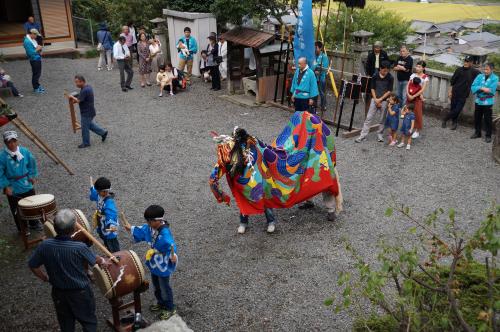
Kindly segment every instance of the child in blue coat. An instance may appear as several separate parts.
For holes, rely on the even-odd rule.
[[[401,143],[396,147],[401,148],[405,146],[405,136],[407,140],[406,150],[410,150],[411,146],[412,137],[412,133],[414,132],[415,127],[415,123],[414,104],[407,104],[402,111],[402,115],[403,119],[401,129]]]
[[[173,292],[169,283],[171,274],[175,271],[177,264],[176,245],[168,224],[164,217],[165,212],[161,206],[155,205],[151,205],[145,210],[144,215],[147,223],[140,226],[135,226],[125,223],[124,226],[132,235],[135,242],[147,242],[150,248],[146,253],[146,266],[150,269],[157,304],[150,305],[150,310],[154,312],[159,312],[159,319],[166,320],[176,314],[176,311],[173,299]]]
[[[90,193],[89,197],[91,201],[95,201],[97,207],[93,217],[94,225],[100,238],[103,240],[104,244],[109,251],[114,252],[120,251],[120,247],[117,236],[119,223],[118,218],[118,210],[114,198],[114,194],[110,192],[111,188],[111,184],[110,180],[104,177],[99,177],[92,186],[92,180],[91,182]]]
[[[400,103],[399,99],[396,94],[392,93],[388,99],[388,113],[386,118],[385,127],[390,129],[389,138],[389,145],[394,147],[397,143],[396,135],[399,124]]]

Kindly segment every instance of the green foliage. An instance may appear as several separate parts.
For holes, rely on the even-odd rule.
[[[218,1],[214,0],[206,0],[202,1],[196,0],[168,0],[163,2],[167,3],[165,8],[174,10],[190,12],[210,12],[210,6],[214,3]]]
[[[354,257],[358,278],[342,271],[338,276],[337,285],[342,289],[341,296],[328,299],[325,303],[338,311],[345,310],[353,304],[358,305],[361,298],[367,299],[382,311],[376,310],[371,316],[358,318],[353,326],[355,331],[408,331],[454,331],[458,330],[473,331],[493,331],[493,318],[500,308],[500,270],[495,266],[500,244],[500,205],[493,206],[472,236],[465,235],[457,225],[457,214],[454,209],[446,210],[439,208],[430,213],[422,220],[414,218],[409,207],[394,203],[384,212],[387,217],[395,219],[395,212],[413,225],[407,229],[410,235],[417,238],[416,244],[409,248],[400,243],[394,245],[380,244],[376,263],[368,264],[347,242],[346,249]],[[482,257],[486,264],[481,264],[472,257]],[[391,291],[391,284],[396,291]]]
[[[431,60],[426,60],[427,68],[429,69],[433,69],[446,72],[450,72],[452,73],[460,66],[448,66],[439,62]]]
[[[99,56],[99,51],[98,53],[97,49],[93,48],[88,50],[85,53],[84,57],[87,58],[95,58]]]
[[[483,31],[492,33],[493,34],[500,35],[500,24],[497,24],[491,23],[489,24],[485,24],[483,27]]]
[[[371,37],[372,41],[379,40],[383,42],[386,48],[398,48],[404,41],[406,37],[410,32],[410,23],[404,20],[402,16],[394,11],[384,10],[379,6],[368,6],[362,10],[354,10],[353,15],[353,21],[350,28],[350,32],[361,30],[371,31],[375,35]],[[336,23],[337,13],[331,13],[330,15],[326,38],[327,43],[341,48],[343,39],[346,7],[342,4],[338,19]]]
[[[0,53],[0,63],[6,62],[6,59],[4,53]]]

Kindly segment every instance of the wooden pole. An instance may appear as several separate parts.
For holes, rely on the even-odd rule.
[[[32,133],[28,131],[28,129],[22,125],[22,122],[13,121],[18,119],[11,120],[11,122],[24,134],[43,152],[52,160],[53,160],[55,164],[59,164],[50,153],[32,134]]]
[[[322,36],[325,38],[327,37],[327,28],[329,21],[330,6],[331,0],[328,0],[327,11],[326,15],[326,19],[324,27],[324,31]],[[323,42],[324,44],[324,39]],[[339,4],[340,6],[340,3]]]
[[[277,101],[277,97],[279,85],[279,80],[281,68],[282,55],[283,51],[284,37],[284,29],[285,27],[282,23],[281,28],[281,42],[280,46],[279,59],[277,72],[275,86],[274,99],[273,99],[275,103]],[[286,68],[285,71],[284,75],[286,76]]]
[[[78,223],[76,222],[75,224],[76,228],[80,231],[96,245],[99,249],[115,263],[119,263],[118,259],[99,241],[89,232],[82,226]]]
[[[316,33],[315,40],[318,40],[320,31],[321,23],[322,13],[323,5],[323,1],[321,1],[320,4],[320,11],[319,15],[317,28]]]
[[[290,54],[291,36],[291,32],[287,27],[288,33],[288,40],[286,52],[286,56],[285,63],[283,81],[281,99],[281,103],[283,106],[286,90],[286,83],[288,70],[289,58]]]
[[[351,23],[351,19],[354,7],[350,7],[350,16],[348,21],[347,26],[345,29],[343,45],[344,45],[343,50],[343,55],[341,65],[341,74],[340,81],[342,81],[344,77],[344,71],[346,55],[347,55],[348,45],[346,45],[347,37],[349,35],[349,31]],[[335,122],[339,104],[338,102],[338,98],[337,97],[336,107],[334,112],[333,121]],[[347,14],[347,7],[346,9],[346,16]]]

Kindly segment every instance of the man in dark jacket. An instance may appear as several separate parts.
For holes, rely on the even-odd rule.
[[[464,59],[463,67],[457,68],[454,73],[450,81],[451,87],[449,92],[450,104],[450,111],[443,117],[442,128],[446,128],[447,121],[451,119],[452,123],[451,130],[456,130],[457,128],[458,118],[465,104],[466,100],[470,93],[472,83],[476,77],[480,72],[476,69],[472,67],[472,58],[468,56]]]
[[[368,53],[366,64],[366,74],[371,77],[378,71],[381,63],[385,61],[390,61],[387,54],[382,48],[384,44],[380,41],[376,41],[373,46],[373,50]]]

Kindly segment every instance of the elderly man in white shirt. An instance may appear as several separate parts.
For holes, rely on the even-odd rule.
[[[118,40],[113,47],[113,56],[117,63],[119,68],[120,74],[120,81],[121,87],[123,92],[127,92],[129,90],[134,89],[131,87],[131,83],[133,75],[133,71],[130,65],[130,61],[129,60],[131,56],[130,51],[128,47],[125,43],[127,39],[123,36],[120,36]],[[125,71],[127,73],[127,77],[125,81]]]

